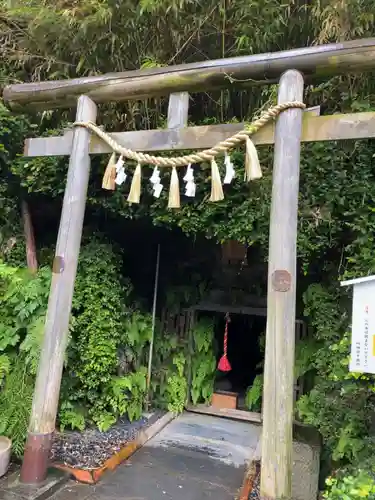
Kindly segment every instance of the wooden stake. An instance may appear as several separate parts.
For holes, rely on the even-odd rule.
[[[157,251],[155,271],[154,286],[153,302],[152,311],[152,327],[150,343],[149,348],[148,367],[147,382],[146,405],[146,411],[150,410],[149,409],[150,401],[150,392],[152,369],[153,349],[154,345],[155,329],[156,320],[157,304],[157,300],[159,281],[160,255],[161,247],[160,242],[157,247]]]
[[[261,472],[261,497],[270,500],[282,498],[286,500],[291,499],[293,399],[294,373],[296,277],[296,253],[301,131],[303,111],[296,109],[282,112],[276,123],[270,230],[270,242],[268,266],[267,325],[264,378],[262,451]],[[303,76],[297,71],[289,70],[280,77],[278,103],[294,100],[303,101]]]
[[[89,177],[90,163],[89,151],[90,133],[82,127],[75,129],[74,133],[67,180],[62,210],[55,257],[53,265],[53,272],[47,312],[43,344],[36,382],[28,436],[21,473],[21,482],[31,484],[42,483],[46,476],[58,405],[61,379],[71,310],[72,298],[79,254]],[[97,112],[96,104],[86,96],[81,96],[78,100],[76,121],[95,121]]]

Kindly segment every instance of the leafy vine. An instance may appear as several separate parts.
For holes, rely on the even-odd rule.
[[[201,319],[194,325],[193,334],[193,349],[191,355],[191,390],[190,388],[192,403],[195,405],[200,402],[206,403],[210,401],[213,393],[215,375],[216,371],[216,360],[214,352],[214,325],[210,320]]]

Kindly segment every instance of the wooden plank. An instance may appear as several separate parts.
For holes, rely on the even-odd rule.
[[[123,146],[138,151],[160,151],[189,149],[210,148],[219,141],[223,140],[244,128],[245,123],[183,128],[187,122],[187,109],[185,122],[182,118],[182,130],[171,130],[166,129],[112,133],[112,137]],[[39,156],[65,156],[70,154],[73,134],[73,130],[67,129],[63,136],[25,139],[24,156],[32,157]],[[90,154],[105,154],[111,152],[110,147],[94,135],[91,136]],[[273,126],[271,125],[262,130],[259,134],[253,136],[254,141],[259,144],[268,144],[267,139],[271,142],[273,141]],[[320,106],[305,110],[312,116],[320,116]],[[180,116],[180,107],[178,112]]]
[[[217,408],[212,406],[208,406],[203,404],[199,404],[197,405],[189,405],[185,408],[189,411],[196,413],[206,414],[216,416],[233,419],[251,422],[256,423],[262,423],[262,417],[260,413],[247,411],[243,410],[224,408]]]
[[[293,407],[296,297],[296,255],[300,154],[300,142],[302,130],[302,112],[296,108],[282,112],[276,123],[270,229],[268,272],[267,318],[263,400],[262,408],[263,422],[261,474],[261,497],[274,500],[281,498],[291,499],[292,458],[293,444]],[[302,75],[297,71],[292,70],[283,74],[280,80],[278,102],[282,103],[291,100],[302,100],[304,84]]]
[[[260,316],[267,317],[267,308],[261,308],[241,306],[236,306],[226,305],[211,303],[205,303],[203,302],[198,305],[193,307],[192,309],[198,311],[204,311],[221,312],[225,314],[226,312],[234,314],[240,314],[247,315]]]
[[[146,151],[150,152],[206,149],[227,138],[244,128],[244,123],[207,126],[200,126],[174,130],[159,130],[112,133],[111,135],[120,145],[138,151]],[[365,113],[342,114],[322,116],[304,116],[301,142],[313,142],[373,138],[375,138],[375,112],[363,112]],[[24,156],[30,157],[43,156],[66,156],[70,154],[72,143],[73,131],[69,131],[64,136],[44,138],[33,138],[25,140]],[[274,124],[269,124],[253,136],[254,143],[258,145],[274,144]],[[111,151],[108,146],[96,137],[92,136],[90,146],[90,154],[105,154]]]
[[[168,115],[167,123],[168,129],[173,129],[187,127],[188,121],[189,96],[188,92],[182,92],[180,93],[171,94],[169,98]]]
[[[238,410],[220,409],[214,408],[205,404],[200,404],[194,405],[190,404],[186,406],[186,410],[193,413],[205,414],[238,420],[241,420],[261,424],[262,422],[262,413],[254,412],[243,410]],[[321,443],[320,437],[318,431],[313,427],[294,420],[293,423],[293,435],[294,441],[297,441],[310,444],[311,446],[320,447]],[[260,446],[258,449],[259,453],[256,457],[260,458]]]
[[[275,82],[283,72],[289,69],[299,70],[307,77],[318,81],[334,75],[360,72],[375,69],[375,38],[370,38],[325,45],[320,45],[283,51],[215,60],[207,60],[195,63],[101,75],[74,79],[10,85],[5,88],[3,94],[4,101],[10,108],[22,111],[26,108],[40,110],[46,109],[65,108],[74,106],[79,95],[87,95],[97,103],[101,103],[134,99],[138,100],[157,96],[168,95],[174,92],[188,91],[192,92],[216,90],[230,87],[245,88],[258,84],[267,84]]]
[[[22,481],[26,483],[39,483],[45,479],[58,406],[61,379],[67,341],[73,292],[80,248],[90,168],[89,144],[90,134],[86,129],[76,129],[74,134],[65,192],[53,268],[52,280],[47,311],[43,343],[36,382],[27,443],[21,474]],[[87,96],[81,96],[78,100],[76,119],[96,121],[97,106]]]
[[[209,293],[207,294],[206,299],[202,301],[197,303],[194,307],[199,309],[200,303],[207,305],[211,303],[225,305],[230,303],[230,298],[231,294],[225,287],[224,289],[217,287],[213,286]],[[236,287],[234,290],[240,293],[240,301],[236,301],[235,304],[240,307],[243,306],[266,308],[267,304],[267,297],[260,297],[253,294],[244,292],[242,289]],[[249,278],[252,277],[251,273],[248,274]]]

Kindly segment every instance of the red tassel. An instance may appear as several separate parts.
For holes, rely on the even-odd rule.
[[[223,372],[228,372],[232,369],[228,359],[225,355],[223,355],[220,360],[218,366],[218,370],[222,371]]]
[[[220,360],[218,366],[218,370],[222,371],[223,372],[228,372],[232,370],[230,363],[227,357],[227,349],[228,335],[228,331],[229,315],[227,314],[226,318],[226,322],[224,336],[224,344],[223,355]]]

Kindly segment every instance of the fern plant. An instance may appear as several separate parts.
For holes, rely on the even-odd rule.
[[[145,367],[141,367],[140,369],[125,376],[121,377],[113,377],[111,386],[112,390],[111,396],[109,397],[111,406],[114,412],[122,415],[127,414],[130,421],[141,418],[143,406],[145,398],[147,385],[146,381],[147,377],[147,371]]]
[[[152,370],[150,398],[155,406],[172,411],[177,413],[183,410],[186,399],[187,384],[184,372],[186,358],[184,354],[186,347],[184,340],[180,338],[174,333],[166,332],[158,328],[155,334],[154,352]]]
[[[50,270],[41,268],[35,277],[26,269],[13,267],[0,262],[0,305],[2,314],[0,320],[0,434],[5,435],[12,440],[12,448],[15,455],[20,457],[23,453],[31,409],[34,380],[38,364],[48,298],[50,279]]]
[[[35,357],[34,367],[37,359],[43,331],[43,325],[47,306],[51,274],[49,269],[41,268],[36,276],[32,275],[27,269],[12,267],[0,262],[0,305],[2,313],[0,320],[0,352],[11,351],[20,343],[24,345],[21,349],[26,352],[28,357]]]
[[[75,406],[69,401],[63,401],[60,407],[59,417],[60,431],[64,432],[65,428],[69,427],[73,430],[77,430],[82,431],[85,429],[85,410],[81,410],[76,406]]]
[[[5,379],[5,383],[0,393],[0,435],[4,435],[8,437],[12,440],[12,449],[14,454],[18,457],[22,456],[24,448],[32,403],[34,380],[27,373],[27,364],[24,357],[18,357],[15,361],[9,373]]]

